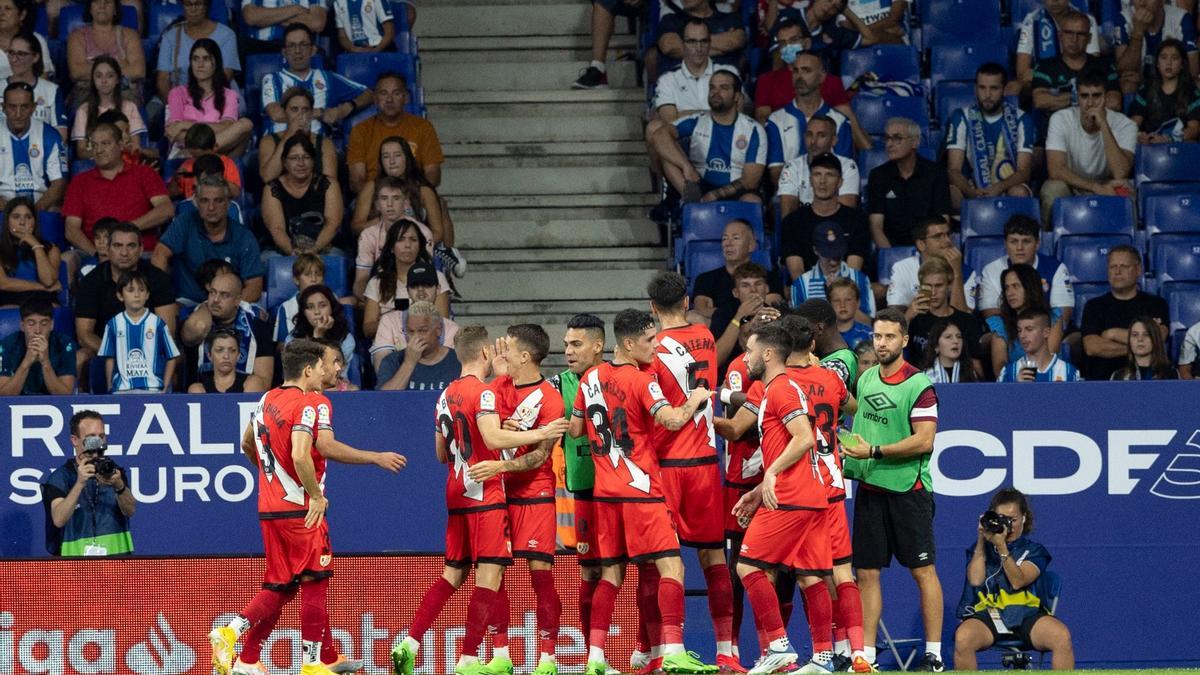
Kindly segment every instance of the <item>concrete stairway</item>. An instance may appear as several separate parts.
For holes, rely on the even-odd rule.
[[[545,365],[548,372],[562,369],[562,339],[568,319],[577,312],[591,311],[609,320],[619,308],[646,305],[645,285],[654,272],[666,265],[666,250],[658,227],[645,217],[653,201],[642,141],[643,90],[636,84],[634,62],[609,60],[610,90],[572,91],[570,86],[590,57],[590,4],[560,0],[433,0],[421,3],[417,24],[426,104],[447,155],[440,192],[449,202],[459,245],[470,264],[468,275],[456,283],[466,301],[454,305],[458,323],[483,323],[497,336],[511,323],[531,322],[543,325],[550,334],[552,353]],[[635,37],[622,33],[622,20],[612,46],[620,51],[635,49]]]

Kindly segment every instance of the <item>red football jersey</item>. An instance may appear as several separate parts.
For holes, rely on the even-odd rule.
[[[653,444],[654,413],[669,404],[654,376],[630,364],[616,365],[606,362],[587,370],[583,376],[573,405],[573,416],[583,418],[592,450],[595,469],[594,498],[615,501],[663,498],[658,461]]]
[[[289,386],[269,390],[261,399],[252,417],[259,465],[259,488],[258,509],[261,517],[289,514],[301,517],[307,512],[309,497],[296,471],[292,455],[292,432],[302,431],[313,436],[314,441],[311,451],[317,481],[324,487],[325,458],[316,451],[315,436],[321,419],[331,422],[331,409],[327,399],[307,394],[298,387]]]
[[[450,455],[450,463],[446,486],[446,502],[450,514],[505,507],[505,495],[503,481],[499,476],[480,482],[473,480],[467,472],[467,467],[483,461],[500,459],[499,451],[488,448],[479,430],[477,419],[488,414],[497,414],[497,396],[490,387],[473,375],[455,379],[443,392],[437,403],[437,434],[445,438]]]
[[[725,484],[731,487],[749,489],[759,484],[762,478],[762,453],[757,439],[726,441],[725,474]],[[758,411],[757,404],[761,399],[762,384],[758,382],[750,382],[744,353],[735,358],[727,368],[725,387],[734,391],[746,393],[748,397],[745,407],[756,416]],[[757,386],[757,396],[752,404],[749,400],[749,392]]]
[[[845,486],[838,449],[837,434],[842,405],[848,400],[849,393],[841,377],[833,370],[817,365],[803,367],[788,366],[788,376],[800,386],[809,403],[809,416],[812,423],[815,440],[814,451],[822,477],[822,482],[826,485],[829,502],[845,499]]]
[[[785,424],[797,417],[809,415],[809,405],[799,385],[785,375],[776,377],[764,387],[764,395],[759,407],[758,427],[763,451],[764,466],[769,467],[783,454],[792,437]],[[784,509],[824,509],[828,503],[825,486],[821,483],[821,473],[815,463],[815,453],[811,452],[777,476],[776,494],[780,507]]]
[[[690,324],[683,327],[664,330],[657,335],[658,346],[653,361],[646,368],[654,374],[668,402],[673,406],[683,406],[694,388],[703,385],[711,390],[717,383],[717,358],[714,339],[708,328],[702,325]],[[662,466],[686,466],[716,462],[716,446],[713,425],[713,405],[711,400],[703,409],[695,413],[691,422],[674,432],[657,425],[654,431],[654,444]]]
[[[545,379],[526,385],[516,385],[510,377],[504,376],[493,381],[491,387],[496,392],[499,403],[498,413],[503,417],[516,421],[523,431],[542,427],[553,421],[564,417],[565,409],[561,394]],[[547,460],[539,468],[523,472],[504,473],[505,490],[509,501],[547,498],[553,502],[555,491],[555,478],[552,461]],[[505,459],[518,457],[535,449],[536,445],[527,445],[519,448],[502,450]]]

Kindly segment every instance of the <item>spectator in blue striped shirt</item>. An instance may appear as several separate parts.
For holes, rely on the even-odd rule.
[[[310,66],[316,51],[314,31],[302,23],[288,24],[284,32],[283,53],[288,67],[265,75],[262,82],[262,110],[271,119],[270,131],[281,133],[287,130],[288,116],[281,102],[284,93],[293,87],[301,87],[313,93],[313,111],[312,131],[319,132],[322,124],[335,125],[361,108],[368,106],[373,102],[373,94],[371,90],[338,74]]]
[[[817,257],[817,263],[793,282],[792,289],[792,304],[797,305],[811,298],[827,299],[826,287],[829,280],[840,277],[852,280],[858,288],[861,299],[857,319],[864,323],[869,322],[875,311],[874,299],[869,280],[866,275],[846,264],[845,260],[848,250],[848,242],[843,229],[836,221],[828,220],[820,223],[813,229],[812,245]]]
[[[150,296],[148,279],[145,273],[135,268],[123,273],[117,283],[117,294],[125,309],[108,321],[97,356],[106,359],[105,372],[113,393],[157,393],[165,391],[173,379],[180,352],[171,335],[168,325],[146,306]]]
[[[338,42],[344,51],[353,53],[395,51],[395,31],[393,19],[388,2],[384,0],[333,0]]]
[[[279,49],[281,39],[286,40],[286,35],[294,25],[301,25],[307,28],[311,35],[324,32],[327,19],[327,8],[325,0],[242,0],[242,18],[250,35],[245,41],[245,52],[250,53],[272,53]]]
[[[1024,356],[1013,360],[1003,369],[998,379],[1001,382],[1049,382],[1078,381],[1083,380],[1075,367],[1050,350],[1050,341],[1051,322],[1050,313],[1043,308],[1023,310],[1018,317],[1017,322],[1018,339],[1024,351]]]

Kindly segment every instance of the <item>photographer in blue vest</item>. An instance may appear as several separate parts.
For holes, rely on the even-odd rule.
[[[42,486],[42,496],[47,518],[46,525],[47,550],[51,554],[65,557],[122,555],[134,553],[129,521],[136,509],[136,500],[128,485],[126,472],[111,459],[105,456],[107,445],[104,420],[97,411],[83,410],[74,414],[70,421],[70,438],[75,454],[51,474]]]

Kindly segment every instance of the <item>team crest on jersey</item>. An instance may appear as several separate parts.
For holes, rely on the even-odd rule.
[[[330,565],[332,556],[329,554],[323,554],[320,558],[320,564],[322,567],[326,567]]]
[[[486,410],[495,410],[495,393],[489,390],[486,390],[482,392],[480,399],[480,408]]]
[[[310,407],[305,407],[301,416],[301,422],[303,425],[311,427],[315,425],[316,419],[316,412],[314,408]]]
[[[368,2],[364,5],[363,10],[364,14],[370,14],[373,10],[373,6],[371,2]]]
[[[31,144],[28,152],[31,159],[36,159],[40,156],[41,152],[36,144]]]
[[[153,340],[155,334],[153,328],[148,328],[145,332],[145,336],[147,340]]]
[[[735,143],[735,147],[739,150],[744,150],[748,145],[748,140],[745,134],[737,136]]]
[[[586,542],[578,542],[577,545],[577,553],[580,555],[587,555],[590,549],[590,545]]]
[[[656,381],[652,381],[649,385],[648,389],[651,395],[656,398],[665,398],[665,397],[659,385]]]
[[[325,89],[325,85],[324,81],[320,80],[317,80],[314,85],[316,89],[321,90]]]
[[[740,373],[732,370],[728,375],[730,389],[737,391],[742,391],[742,377]]]

